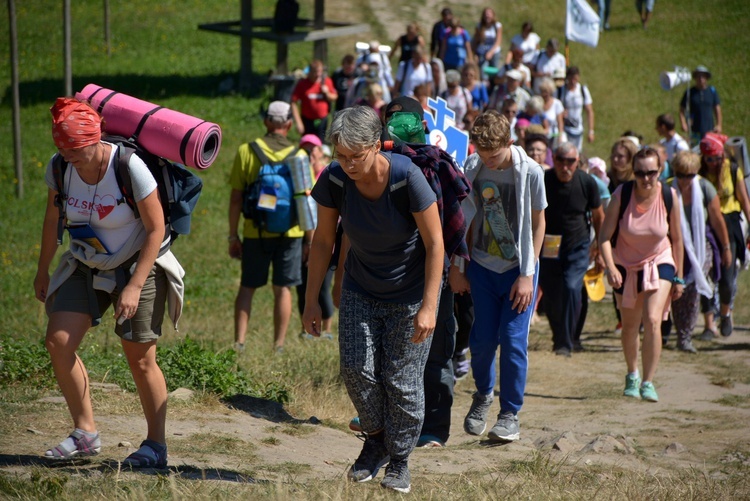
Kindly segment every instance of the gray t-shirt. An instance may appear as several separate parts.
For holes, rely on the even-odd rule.
[[[519,227],[514,168],[495,170],[482,166],[473,182],[472,191],[475,197],[477,213],[474,218],[472,259],[482,266],[497,273],[502,273],[520,265],[517,244]],[[543,210],[547,206],[543,172],[541,168],[528,169],[530,196],[533,210]]]
[[[345,262],[345,274],[342,287],[381,301],[395,303],[414,303],[422,299],[424,290],[424,270],[426,253],[413,216],[405,214],[407,207],[399,207],[398,201],[408,200],[408,212],[422,212],[436,202],[436,196],[420,169],[405,157],[393,154],[394,162],[408,162],[407,184],[398,189],[408,189],[408,197],[400,197],[388,188],[397,183],[400,177],[394,177],[394,165],[391,166],[389,185],[377,200],[371,201],[361,196],[355,184],[339,168],[337,177],[344,180],[343,205],[338,207],[340,200],[336,194],[341,192],[330,179],[330,171],[335,163],[322,172],[313,189],[312,196],[320,205],[339,210],[344,231],[350,240],[351,248]]]

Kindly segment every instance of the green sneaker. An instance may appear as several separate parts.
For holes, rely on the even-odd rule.
[[[634,375],[628,374],[625,379],[625,389],[622,395],[629,397],[638,398],[640,397],[639,386],[641,381],[639,377]]]
[[[640,388],[640,395],[642,399],[647,401],[654,402],[658,402],[658,396],[655,389],[653,383],[649,382],[643,382]]]

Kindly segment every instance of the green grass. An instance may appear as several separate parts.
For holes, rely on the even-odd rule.
[[[275,48],[271,43],[254,42],[255,84],[249,93],[220,92],[221,83],[239,76],[239,38],[198,30],[199,23],[239,19],[239,2],[178,0],[111,2],[112,52],[108,58],[104,45],[101,0],[72,1],[74,90],[94,82],[222,125],[223,145],[215,165],[199,173],[206,187],[193,219],[193,233],[178,240],[173,250],[187,271],[185,312],[178,333],[168,327],[159,346],[176,349],[187,336],[205,350],[221,354],[232,348],[233,301],[239,282],[239,263],[228,258],[225,247],[229,173],[237,146],[262,134],[258,110],[269,94],[263,80],[275,64]],[[46,193],[43,170],[54,150],[49,133],[49,107],[63,91],[61,2],[17,0],[21,93],[22,157],[24,198],[17,199],[12,147],[10,70],[7,41],[0,59],[0,203],[0,349],[27,350],[14,356],[13,383],[2,388],[0,433],[42,408],[35,400],[48,394],[54,383],[40,349],[47,322],[43,306],[34,299],[33,286]],[[677,64],[690,67],[706,63],[721,96],[726,134],[743,136],[750,128],[750,114],[746,109],[747,26],[750,4],[746,0],[658,1],[650,30],[642,31],[631,2],[613,2],[612,30],[601,35],[599,48],[570,44],[571,63],[579,66],[595,101],[597,140],[586,152],[607,158],[610,144],[626,129],[633,129],[655,142],[654,119],[662,112],[677,113],[682,89],[666,92],[658,86],[659,74]],[[696,471],[679,471],[660,478],[609,468],[576,469],[538,456],[531,459],[466,476],[433,477],[414,486],[416,499],[447,498],[494,499],[514,496],[537,499],[608,498],[732,498],[749,490],[746,466],[719,483]],[[272,357],[272,295],[267,287],[256,295],[246,350],[236,359],[261,396],[290,400],[287,406],[294,415],[317,414],[329,426],[329,416],[350,416],[353,410],[339,379],[336,343],[303,343],[295,336],[300,322],[294,313],[284,356]],[[74,499],[99,497],[227,499],[236,496],[282,498],[301,497],[297,486],[276,484],[251,486],[146,476],[122,478],[113,473],[75,476],[40,468],[24,475],[0,474],[0,497]],[[519,0],[494,6],[504,26],[504,50],[524,20],[531,19],[542,38],[563,37],[564,2],[557,0]],[[128,379],[127,369],[117,360],[121,352],[111,316],[88,334],[80,350],[95,380]],[[330,19],[370,22],[373,32],[330,42],[328,67],[332,70],[357,38],[389,40],[373,6],[361,0],[348,6],[355,17],[350,19],[327,3]],[[384,498],[378,487],[354,490],[344,482],[314,482],[303,490],[305,499]],[[209,433],[192,446],[193,436],[173,441],[189,453],[211,439],[209,451],[234,456],[232,441]],[[614,321],[611,303],[598,303],[592,305],[586,331],[611,331]],[[119,405],[139,416],[137,397],[129,392],[125,398],[94,392],[96,410]],[[711,370],[716,385],[748,384],[748,375],[736,366]],[[312,44],[295,44],[290,51],[290,67],[303,67],[311,57]],[[532,350],[548,350],[549,332],[545,321],[532,334]],[[426,2],[403,5],[392,2],[405,26]],[[479,17],[479,9],[463,4],[452,6],[469,26]],[[252,2],[256,16],[270,16],[274,3],[270,0]],[[749,304],[747,273],[741,275],[737,305]],[[7,10],[0,9],[0,40],[9,40]],[[298,437],[311,428],[283,425],[278,432]],[[737,308],[735,324],[750,324],[750,308]],[[214,397],[200,394],[197,403],[181,403],[174,406],[217,405]],[[606,390],[595,391],[594,384],[581,389],[589,398],[607,399]],[[747,398],[721,400],[724,405],[747,408]],[[301,2],[302,16],[311,16],[312,2]],[[269,436],[262,445],[278,445],[282,440]],[[292,463],[278,468],[280,473],[301,467]]]

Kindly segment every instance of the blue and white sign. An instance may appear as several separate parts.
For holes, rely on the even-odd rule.
[[[469,136],[467,132],[455,126],[455,112],[449,108],[446,100],[440,97],[436,99],[428,98],[428,105],[435,115],[425,112],[424,118],[430,131],[428,140],[429,144],[437,146],[444,150],[454,158],[459,166],[463,165],[468,155],[469,140]]]

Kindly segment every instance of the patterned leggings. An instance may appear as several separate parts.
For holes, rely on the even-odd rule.
[[[340,304],[339,323],[340,371],[349,395],[359,415],[362,427],[365,432],[385,431],[385,444],[391,456],[406,457],[412,452],[417,443],[424,419],[424,390],[423,375],[432,339],[416,344],[411,341],[414,331],[413,321],[422,301],[410,304],[388,303],[372,299],[348,290],[343,290]]]

